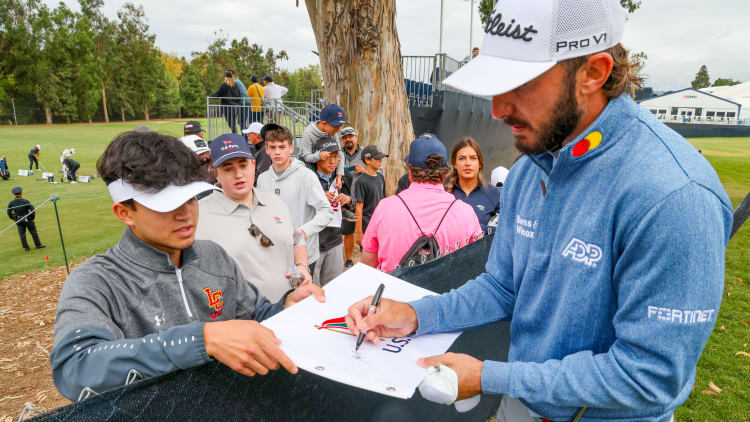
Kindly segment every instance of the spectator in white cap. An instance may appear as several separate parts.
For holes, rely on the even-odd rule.
[[[366,318],[367,300],[350,307],[348,324],[356,334],[365,329],[369,339],[462,330],[510,319],[510,345],[508,362],[482,361],[464,354],[447,354],[419,360],[423,367],[446,365],[458,373],[458,400],[481,394],[503,394],[497,421],[581,420],[670,422],[676,409],[691,395],[697,363],[716,321],[723,290],[725,253],[732,223],[732,205],[713,168],[686,140],[633,102],[629,90],[640,81],[626,51],[621,44],[627,13],[618,0],[500,0],[485,27],[486,36],[479,55],[443,82],[448,86],[476,95],[492,97],[492,115],[511,126],[517,149],[526,154],[513,167],[501,192],[501,213],[485,272],[452,292],[407,303],[381,300],[378,313]]]
[[[186,135],[179,139],[180,142],[187,147],[197,156],[200,161],[202,169],[202,173],[205,177],[204,180],[209,182],[213,180],[213,175],[211,167],[211,159],[210,150],[207,144],[200,136],[192,134],[193,135]]]
[[[97,168],[111,195],[115,216],[127,226],[120,241],[106,252],[88,259],[68,276],[61,291],[54,330],[54,345],[50,357],[54,384],[64,397],[75,401],[87,387],[98,393],[121,386],[132,369],[145,377],[153,377],[176,370],[200,366],[214,359],[247,376],[264,375],[282,365],[293,374],[298,368],[278,346],[280,342],[271,331],[257,323],[312,294],[322,301],[324,291],[311,283],[289,291],[275,304],[261,295],[256,287],[246,280],[236,262],[217,244],[207,240],[195,240],[198,211],[197,193],[215,188],[199,178],[200,165],[196,156],[170,136],[132,131],[120,135],[109,144],[98,161]]]
[[[502,166],[498,166],[492,170],[491,177],[491,184],[501,189],[505,183],[509,170]]]

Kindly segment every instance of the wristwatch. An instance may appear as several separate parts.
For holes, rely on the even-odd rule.
[[[295,266],[298,268],[302,267],[303,268],[304,268],[309,275],[312,275],[310,269],[308,265],[304,263],[295,263]]]

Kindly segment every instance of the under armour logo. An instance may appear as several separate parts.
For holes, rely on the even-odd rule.
[[[162,326],[165,322],[164,312],[162,312],[160,316],[160,314],[157,314],[154,316],[155,326],[158,327]]]

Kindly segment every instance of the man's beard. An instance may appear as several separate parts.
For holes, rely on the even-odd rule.
[[[347,150],[350,150],[354,148],[354,142],[352,141],[345,141],[344,145]]]
[[[559,150],[565,140],[580,122],[582,115],[582,111],[577,101],[575,94],[576,83],[575,78],[575,71],[568,70],[560,94],[552,112],[553,119],[549,122],[541,125],[537,132],[538,136],[537,143],[531,146],[522,144],[519,139],[516,139],[515,146],[521,153],[533,155],[540,154],[544,152],[553,152]],[[520,124],[529,127],[527,123],[523,121],[509,117],[504,120],[507,125],[515,125]]]

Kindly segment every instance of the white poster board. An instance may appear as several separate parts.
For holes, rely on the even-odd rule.
[[[461,333],[444,333],[382,340],[376,345],[365,340],[359,350],[359,358],[354,356],[356,337],[346,329],[342,317],[346,315],[349,306],[366,297],[374,294],[381,282],[385,285],[383,298],[405,301],[412,301],[435,293],[411,284],[363,264],[357,264],[325,286],[326,302],[321,304],[312,296],[261,323],[273,330],[276,336],[282,340],[281,348],[301,369],[352,386],[394,397],[405,399],[410,398],[421,381],[427,374],[427,370],[417,365],[417,359],[444,353]]]
[[[78,179],[78,181],[84,183],[90,183],[89,176],[79,176]]]
[[[46,179],[50,177],[54,176],[54,173],[48,172],[43,172],[42,174],[42,178]]]
[[[326,227],[331,227],[340,228],[342,224],[342,211],[340,203],[335,203],[331,201],[330,204],[333,210],[334,215],[331,221]],[[335,178],[334,179],[334,183],[332,183],[328,191],[334,193],[334,198],[339,194],[338,190],[336,189]]]
[[[27,176],[29,175],[29,171],[27,170],[23,170],[19,169],[18,172],[18,176]]]

